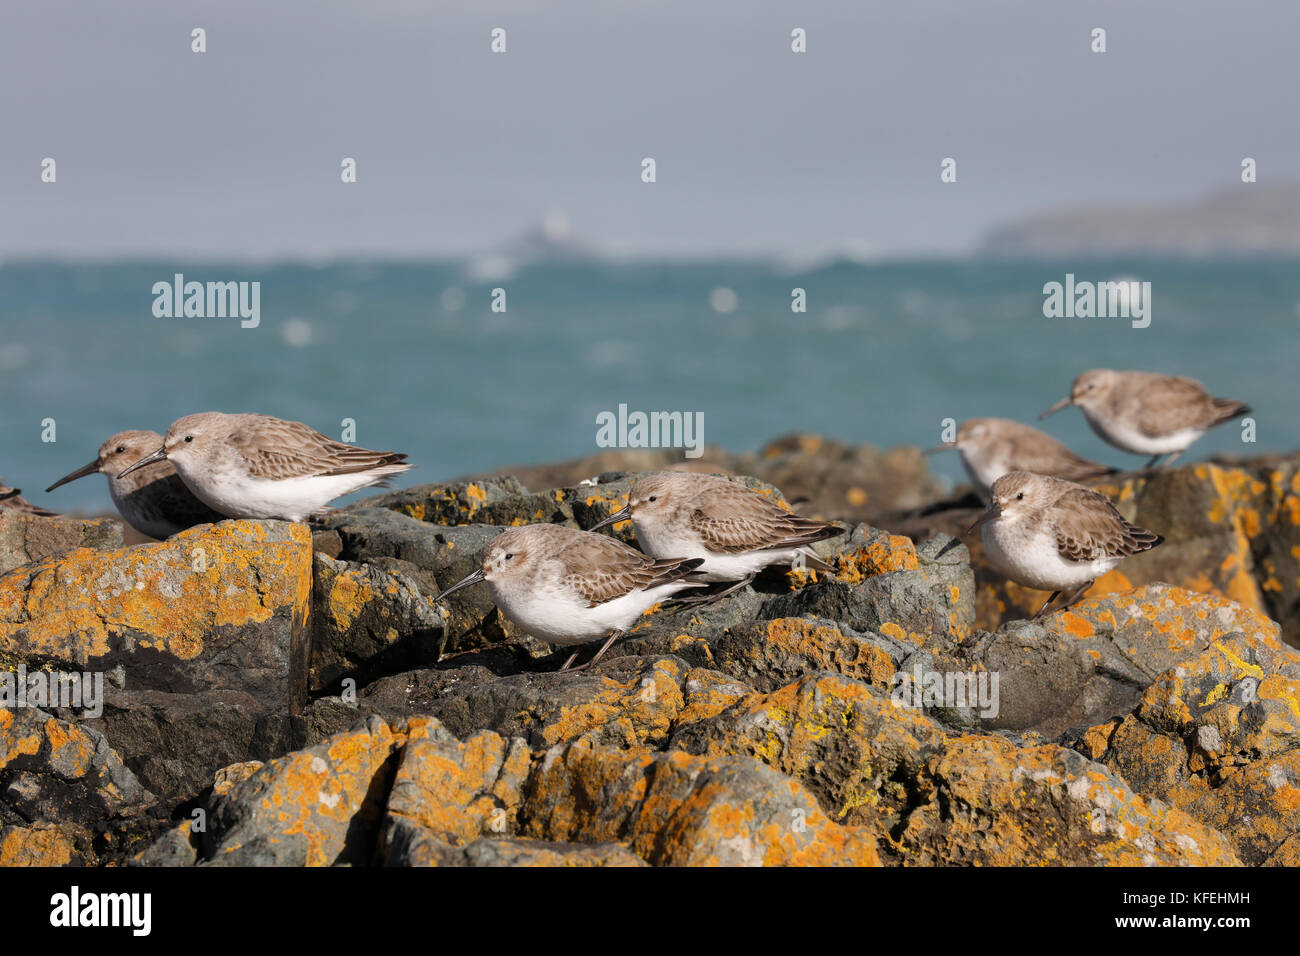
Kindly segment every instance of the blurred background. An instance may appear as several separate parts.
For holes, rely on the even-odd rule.
[[[428,482],[486,469],[595,454],[596,414],[619,408],[703,412],[705,441],[740,452],[795,429],[884,446],[936,444],[942,419],[997,415],[1031,421],[1091,365],[1187,374],[1255,407],[1258,445],[1243,445],[1236,423],[1207,435],[1190,457],[1300,447],[1293,386],[1300,304],[1300,147],[1294,50],[1300,8],[1271,1],[1041,4],[1028,0],[871,5],[720,0],[709,4],[318,2],[194,4],[139,0],[120,10],[55,0],[5,11],[0,62],[0,475],[36,502],[63,510],[109,510],[103,481],[81,481],[44,496],[39,489],[92,458],[101,440],[124,428],[156,428],[195,410],[256,411],[304,421],[335,437],[351,417],[359,445],[405,451],[421,466],[400,483]],[[1044,318],[1042,286],[1072,273],[1086,281],[1133,279],[1152,282],[1152,322]],[[152,285],[180,273],[188,280],[261,282],[261,325],[243,330],[235,318],[155,318]],[[1103,445],[1072,410],[1047,421],[1046,429],[1086,456],[1126,467],[1141,462]],[[343,157],[357,160],[357,183],[339,181]],[[207,53],[191,53],[192,28],[206,29]],[[490,53],[491,29],[505,29],[507,52]],[[791,52],[793,28],[807,31],[807,53]],[[657,182],[642,183],[642,158],[655,158]],[[958,457],[946,455],[934,467],[957,479]],[[957,182],[940,182],[944,158],[956,159]],[[1257,162],[1258,183],[1241,182],[1245,157]],[[40,181],[44,158],[56,159],[57,182]],[[42,420],[57,421],[57,442],[41,442]],[[1091,52],[1095,27],[1105,28],[1107,53]],[[792,289],[805,289],[807,312],[791,311]],[[506,312],[491,311],[493,288],[506,290]]]

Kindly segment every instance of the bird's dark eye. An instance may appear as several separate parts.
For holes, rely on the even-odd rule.
[[[657,500],[657,496],[651,496],[647,499],[648,501],[649,502],[654,502]]]
[[[514,557],[514,553],[508,553],[504,556],[506,560],[510,560]]]
[[[187,444],[193,441],[193,436],[191,435],[187,435],[184,440]]]
[[[1017,494],[1017,500],[1023,500],[1024,496],[1024,494],[1025,493],[1021,492]]]
[[[116,453],[121,453],[125,452],[125,446],[123,446],[119,445],[116,449]]]

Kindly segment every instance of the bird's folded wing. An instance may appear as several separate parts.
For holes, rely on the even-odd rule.
[[[1131,524],[1124,519],[1105,496],[1087,489],[1076,489],[1067,492],[1058,499],[1054,508],[1057,550],[1064,560],[1083,563],[1106,557],[1124,557],[1153,548],[1163,540],[1160,536]]]
[[[701,537],[708,551],[718,553],[736,553],[801,546],[841,533],[841,529],[828,523],[788,513],[773,502],[743,488],[738,488],[739,494],[712,504],[707,515],[702,509],[695,509],[690,518],[690,525]]]
[[[571,564],[562,580],[593,606],[609,602],[636,590],[644,590],[679,580],[700,565],[704,559],[670,559],[656,560],[612,538],[593,536],[579,549],[573,549],[565,556]]]
[[[255,434],[249,431],[232,434],[230,440],[246,463],[250,474],[255,477],[276,480],[304,477],[345,475],[370,470],[379,466],[402,463],[407,455],[390,452],[379,452],[357,447],[333,440],[302,423],[271,420]]]
[[[1208,427],[1213,417],[1211,397],[1199,382],[1189,378],[1170,376],[1157,376],[1142,391],[1142,402],[1139,407],[1137,422],[1140,431],[1147,436],[1159,436],[1191,427]]]

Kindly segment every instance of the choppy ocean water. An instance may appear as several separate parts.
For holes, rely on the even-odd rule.
[[[1251,453],[1300,447],[1296,378],[1300,321],[1300,260],[1165,262],[1125,260],[1121,262],[1015,263],[968,260],[795,266],[753,261],[645,263],[548,262],[512,267],[506,262],[461,262],[259,265],[200,262],[0,265],[0,475],[32,500],[61,510],[111,510],[103,478],[87,478],[46,495],[40,489],[92,458],[101,440],[124,428],[164,429],[172,419],[199,410],[256,411],[299,420],[338,437],[343,419],[355,420],[357,444],[407,452],[420,467],[399,478],[399,486],[437,480],[479,470],[597,453],[597,415],[619,409],[703,413],[704,441],[740,451],[795,429],[881,445],[937,443],[942,419],[994,415],[1030,421],[1064,393],[1075,373],[1092,366],[1148,369],[1199,377],[1214,393],[1251,402],[1258,444],[1244,445],[1237,424],[1223,426],[1192,447],[1190,458],[1217,452]],[[1080,280],[1135,279],[1152,282],[1152,324],[1139,330],[1123,319],[1050,319],[1043,316],[1043,283],[1063,280],[1070,271]],[[155,318],[153,286],[179,273],[194,281],[259,281],[260,325],[242,329],[238,318]],[[1093,437],[1077,410],[1066,410],[1042,425],[1082,454],[1119,465],[1140,463]],[[936,471],[960,478],[955,454],[934,458]],[[807,311],[790,310],[795,288],[805,289]],[[505,289],[505,312],[491,310],[495,288]]]

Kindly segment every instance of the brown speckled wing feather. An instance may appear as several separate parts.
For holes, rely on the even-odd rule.
[[[383,465],[403,463],[406,454],[372,451],[333,440],[302,423],[263,419],[257,439],[248,431],[231,433],[230,442],[247,463],[250,474],[256,477],[277,480],[302,477],[342,475],[366,471]]]
[[[636,589],[647,589],[670,583],[684,577],[704,562],[702,558],[656,560],[614,538],[592,535],[578,548],[571,548],[565,556],[570,568],[561,580],[589,602],[589,606],[596,606],[623,596]]]
[[[1216,415],[1213,408],[1213,400],[1200,383],[1192,379],[1172,376],[1156,376],[1142,390],[1142,401],[1138,411],[1137,422],[1139,430],[1144,434],[1153,436],[1166,434],[1190,427],[1208,427],[1215,422]]]
[[[702,538],[708,550],[717,553],[736,553],[802,546],[840,534],[842,529],[830,523],[792,514],[762,495],[738,484],[726,490],[711,489],[713,496],[708,514],[696,507],[690,516],[690,525]]]
[[[1055,505],[1057,516],[1055,531],[1058,552],[1065,560],[1082,563],[1106,556],[1130,556],[1153,548],[1164,540],[1161,536],[1127,522],[1104,495],[1087,489],[1074,489],[1067,492],[1058,499]]]

